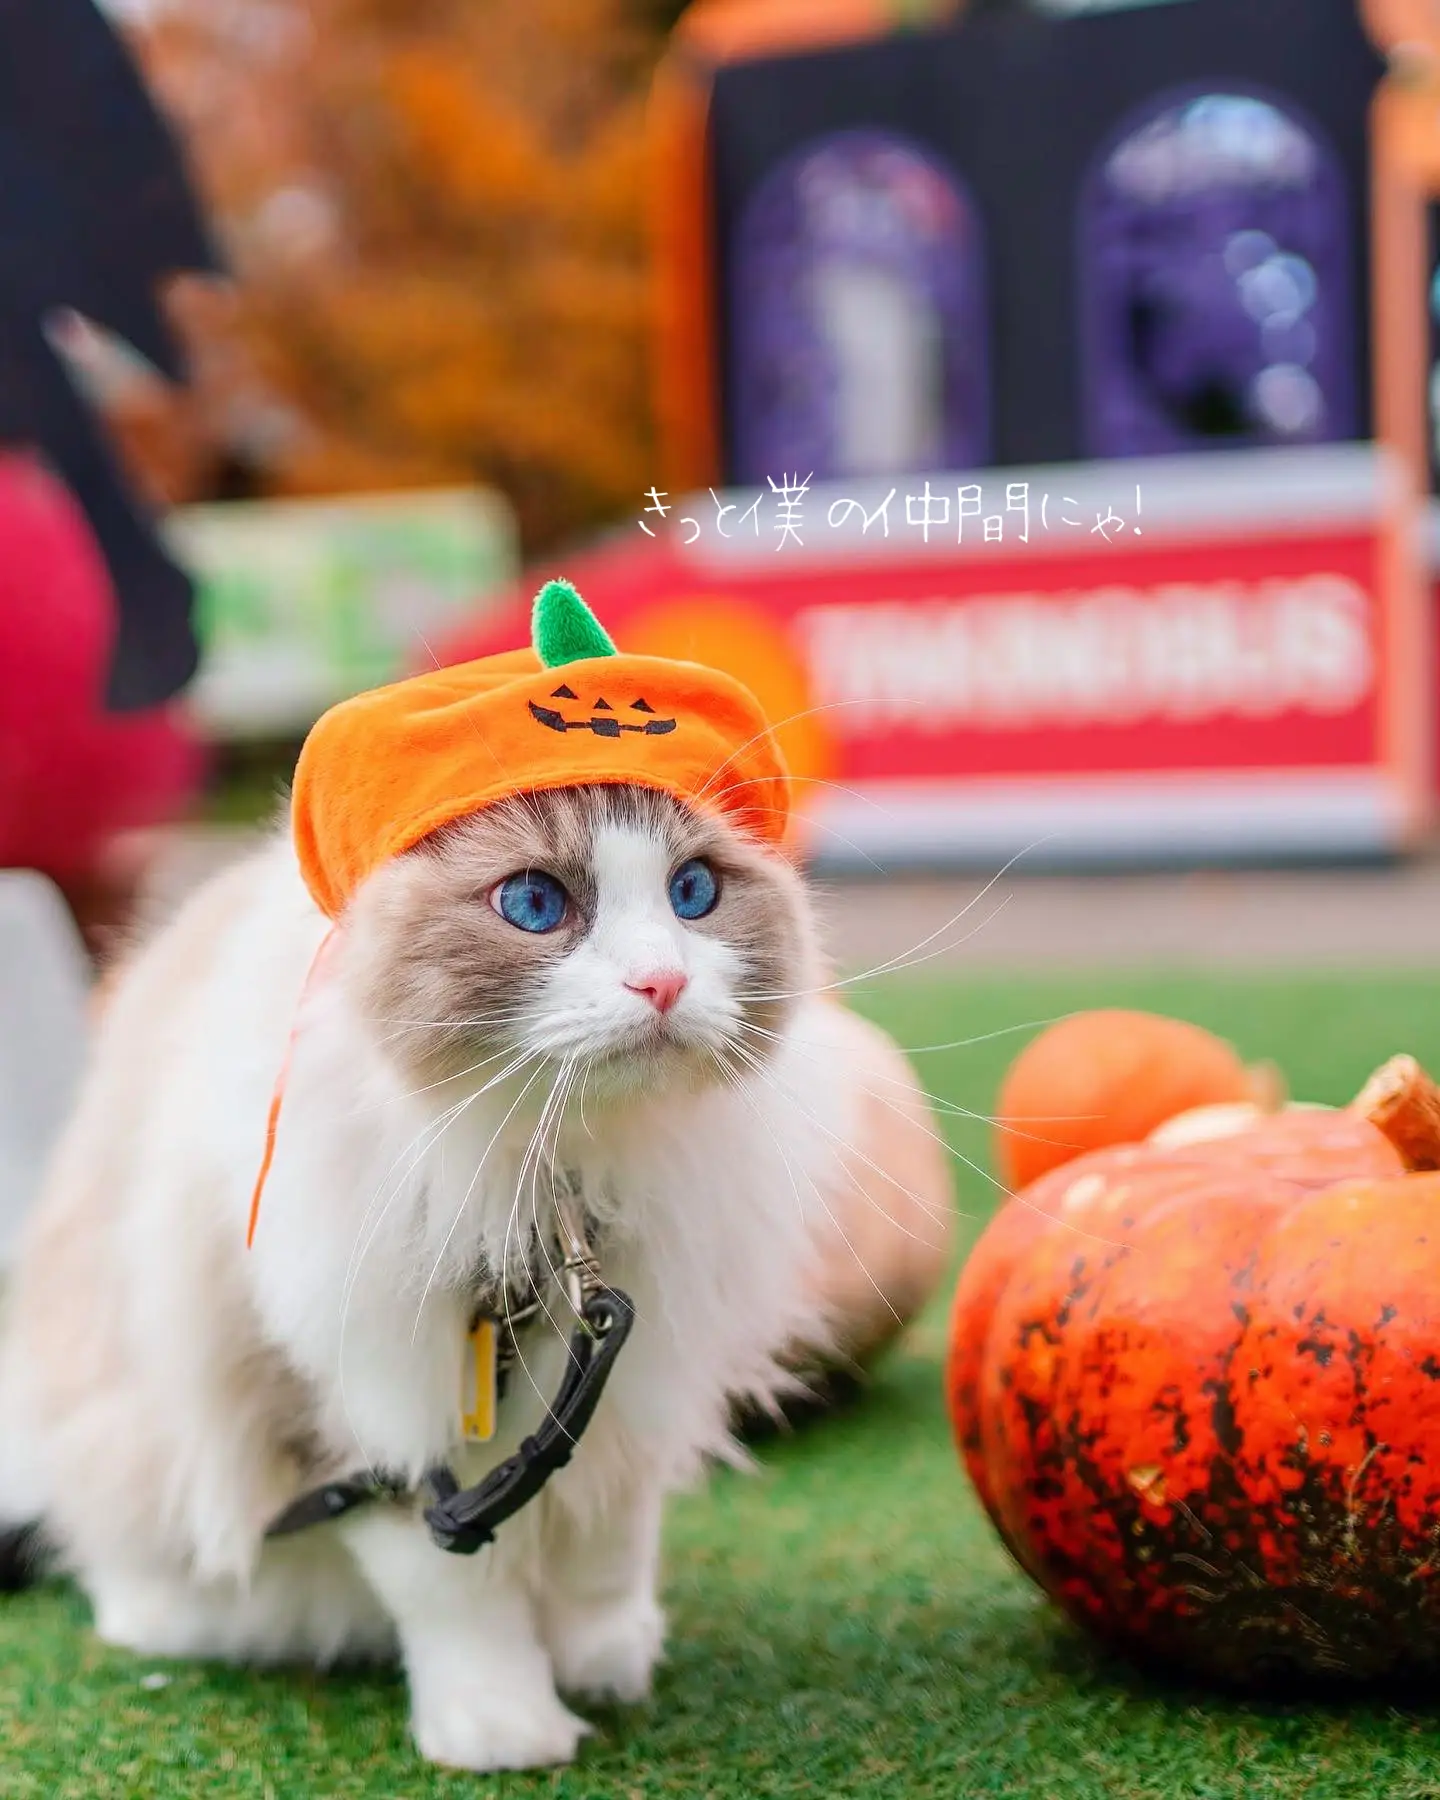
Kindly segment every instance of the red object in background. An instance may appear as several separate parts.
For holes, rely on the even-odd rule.
[[[65,488],[30,455],[0,454],[0,867],[36,868],[64,885],[92,874],[107,839],[120,831],[151,826],[173,817],[193,794],[203,771],[202,748],[173,707],[120,716],[103,711],[104,684],[117,625],[109,576],[83,513]]]

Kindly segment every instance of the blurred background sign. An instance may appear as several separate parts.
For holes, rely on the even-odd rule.
[[[807,705],[824,708],[834,786],[812,790],[817,855],[988,862],[1043,840],[1042,861],[1389,853],[1419,842],[1429,820],[1436,757],[1430,590],[1418,521],[1429,469],[1416,444],[1430,360],[1416,336],[1434,263],[1398,262],[1383,203],[1394,152],[1370,122],[1397,33],[1414,54],[1417,10],[1364,17],[1351,0],[1177,0],[1177,4],[986,4],[915,19],[859,3],[827,13],[794,0],[784,6],[698,5],[684,17],[658,89],[651,157],[659,227],[656,403],[672,488],[726,491],[675,506],[706,528],[651,593],[681,603],[702,573],[771,619],[803,669]],[[805,548],[743,536],[711,550],[716,510],[814,474]],[[891,486],[899,495],[892,529],[826,529],[826,506],[873,508]],[[946,495],[947,525],[920,547],[911,505],[928,517],[931,492]],[[1011,496],[1049,492],[1049,527],[1027,531]],[[990,495],[957,542],[962,494]]]
[[[211,739],[225,817],[272,795],[313,716],[344,693],[524,630],[523,599],[549,574],[573,575],[630,638],[727,663],[762,692],[810,789],[816,854],[985,862],[1044,836],[1052,860],[1398,853],[1424,841],[1435,811],[1440,675],[1435,641],[1440,321],[1440,7],[1432,0],[624,0],[418,0],[403,9],[346,0],[112,0],[113,30],[87,0],[62,0],[99,45],[137,146],[181,150],[199,198],[170,261],[209,277],[159,287],[149,256],[127,308],[83,242],[84,206],[65,212],[54,294],[31,294],[18,252],[5,277],[46,330],[35,359],[88,444],[87,409],[108,426],[108,481],[84,483],[26,426],[100,545],[102,568],[69,518],[98,660],[128,565],[104,501],[124,472],[140,527],[158,513],[180,592],[195,578],[200,670],[165,729]],[[118,825],[174,812],[175,775],[128,808]],[[775,505],[803,493],[804,533],[776,539]],[[986,491],[962,543],[956,521],[970,489]],[[894,488],[892,531],[862,527]],[[37,785],[28,821],[59,816]],[[758,496],[766,533],[736,528]],[[924,535],[932,494],[952,510]],[[172,154],[167,192],[190,192]]]
[[[234,502],[178,508],[169,517],[166,533],[174,553],[196,581],[203,666],[192,691],[193,705],[210,733],[221,739],[301,736],[322,710],[342,697],[400,676],[427,654],[425,646],[449,631],[517,572],[514,518],[501,495],[473,489],[311,500]]]
[[[807,5],[773,6],[762,36],[752,7],[697,7],[686,19],[668,81],[690,104],[663,109],[654,167],[666,214],[661,410],[674,482],[745,481],[796,468],[818,475],[970,467],[1350,440],[1368,435],[1368,113],[1383,66],[1349,0],[1184,0],[1183,4],[1036,9],[1024,4],[974,6],[918,29],[875,8],[819,25]],[[776,18],[790,14],[794,32],[779,43]]]
[[[1413,519],[1403,470],[1386,451],[1354,445],[988,471],[973,483],[952,473],[817,485],[805,494],[795,535],[781,542],[780,502],[750,486],[680,499],[652,542],[637,531],[566,567],[629,650],[714,662],[755,687],[776,722],[797,779],[808,850],[824,866],[1003,862],[1024,852],[1027,866],[1099,861],[1383,854],[1414,840],[1428,812],[1430,672],[1413,644],[1415,583],[1402,567]],[[440,646],[446,660],[502,648],[524,632],[522,603]]]

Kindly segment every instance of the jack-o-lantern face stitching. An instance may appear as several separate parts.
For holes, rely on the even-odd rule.
[[[569,720],[557,709],[529,702],[529,710],[538,723],[553,731],[591,730],[595,735],[606,738],[618,738],[624,733],[658,736],[667,735],[677,728],[676,718],[663,719],[653,716],[655,710],[641,697],[631,704],[630,710],[650,716],[642,723],[628,723],[615,716],[612,704],[602,696],[594,702],[590,716]],[[573,700],[579,697],[566,684],[551,693],[551,699]]]

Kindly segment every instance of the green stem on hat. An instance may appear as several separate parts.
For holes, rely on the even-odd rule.
[[[556,579],[546,583],[535,598],[532,615],[532,643],[543,666],[555,668],[586,659],[617,654],[616,646],[574,587],[567,581]]]

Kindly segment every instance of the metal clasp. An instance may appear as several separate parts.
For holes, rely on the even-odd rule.
[[[587,1303],[604,1285],[598,1262],[585,1231],[582,1212],[569,1188],[557,1187],[553,1197],[561,1234],[564,1257],[560,1271],[567,1298],[578,1320],[589,1329],[585,1318]]]

